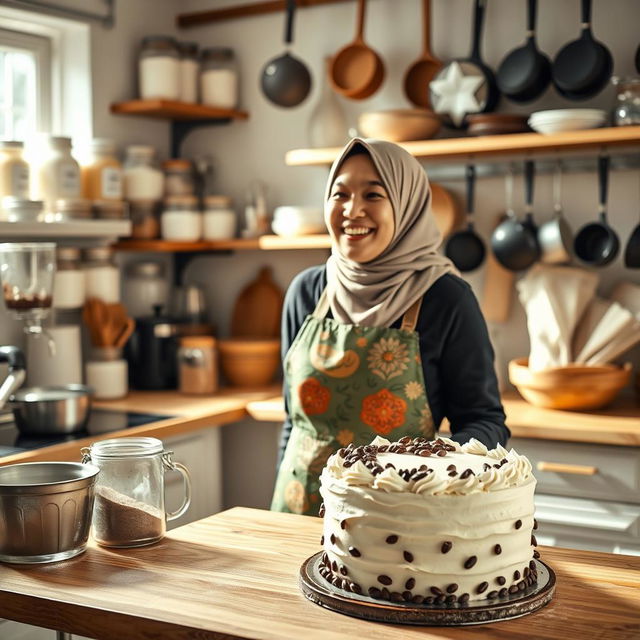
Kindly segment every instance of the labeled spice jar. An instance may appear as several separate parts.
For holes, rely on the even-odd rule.
[[[122,166],[116,155],[116,145],[112,140],[101,138],[92,140],[89,162],[81,167],[82,196],[90,200],[117,201],[123,199],[123,171]]]
[[[178,100],[180,95],[180,78],[179,55],[175,39],[170,36],[156,35],[143,38],[141,50],[139,56],[139,91],[141,99],[163,99]]]
[[[54,277],[53,296],[53,307],[59,309],[75,309],[83,306],[85,299],[85,274],[81,266],[81,249],[74,247],[56,247],[56,269]]]
[[[200,82],[202,104],[219,108],[234,109],[238,103],[238,75],[237,66],[233,50],[225,47],[211,47],[202,51]]]
[[[108,303],[115,303],[120,301],[120,272],[114,261],[113,249],[109,247],[95,247],[84,250],[84,259],[83,268],[85,275],[85,290],[87,298],[97,298]]]
[[[151,239],[158,238],[160,233],[160,227],[159,216],[162,202],[153,200],[139,200],[129,202],[130,217],[132,225],[131,234],[131,238],[146,239]]]
[[[152,146],[140,145],[127,146],[124,168],[124,187],[125,199],[130,201],[147,200],[161,200],[164,192],[164,176],[162,171],[159,167],[156,158],[156,149]]]
[[[178,353],[178,364],[179,392],[186,394],[212,394],[218,389],[217,343],[213,336],[186,336],[181,338]]]
[[[172,196],[195,195],[195,177],[192,163],[188,160],[184,159],[170,159],[165,161],[162,165],[165,177],[164,181],[165,193],[166,196]]]
[[[34,165],[33,176],[31,182],[31,192],[33,200],[44,200],[47,211],[52,211],[57,199],[72,199],[81,197],[80,166],[71,154],[71,138],[43,135],[41,139],[42,144]]]
[[[172,452],[164,450],[163,444],[159,439],[148,437],[126,437],[105,440],[93,443],[90,447],[82,449],[83,462],[98,466],[100,472],[96,485],[92,528],[93,536],[98,544],[109,547],[134,547],[152,544],[162,539],[166,532],[166,522],[178,518],[188,509],[191,499],[191,483],[188,470],[181,464],[172,460]],[[166,513],[164,501],[164,476],[167,471],[177,471],[183,476],[185,495],[182,505],[174,512]]]
[[[29,198],[29,166],[23,157],[23,143],[18,141],[0,141],[0,199],[8,196],[23,199]]]
[[[229,239],[235,237],[237,220],[235,212],[231,205],[232,202],[230,197],[221,195],[212,195],[204,198],[203,231],[203,236],[205,240],[210,240]]]
[[[198,202],[196,196],[170,196],[165,199],[163,210],[161,217],[161,234],[164,239],[180,241],[196,241],[200,239],[202,234],[202,215],[198,208]]]
[[[196,103],[198,95],[198,75],[199,69],[198,46],[196,42],[178,42],[177,46],[179,57],[179,83],[180,91],[179,100],[185,102],[192,103]]]

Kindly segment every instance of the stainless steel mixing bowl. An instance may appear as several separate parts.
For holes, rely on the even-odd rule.
[[[85,551],[90,529],[94,499],[94,486],[100,468],[89,464],[65,462],[41,462],[16,464],[0,467],[0,561],[11,563],[38,563],[53,562],[70,558]]]
[[[32,387],[22,388],[15,392],[10,399],[9,405],[12,409],[17,427],[21,433],[31,435],[54,434],[66,434],[84,430],[86,426],[91,407],[91,388],[80,384],[70,384],[62,386]]]

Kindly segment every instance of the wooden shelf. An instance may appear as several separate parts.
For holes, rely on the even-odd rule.
[[[225,120],[238,119],[243,120],[248,118],[248,113],[244,111],[211,107],[205,105],[188,103],[176,101],[158,99],[156,100],[134,100],[111,104],[110,111],[115,114],[138,116],[182,121],[197,120]]]
[[[640,149],[640,126],[621,126],[559,133],[550,135],[528,133],[415,141],[398,143],[415,157],[425,162],[466,162],[475,157],[494,158],[530,155],[543,156],[563,152],[597,151],[604,148],[611,153],[614,149],[635,148]],[[329,165],[337,156],[341,148],[319,148],[317,149],[297,149],[287,152],[285,159],[287,165],[296,166]]]
[[[124,239],[115,244],[114,249],[122,251],[149,252],[191,252],[201,252],[239,250],[285,250],[308,249],[329,249],[331,245],[329,236],[319,234],[287,238],[275,235],[267,235],[256,238],[239,238],[227,240],[192,242],[177,242],[158,239],[148,240]]]

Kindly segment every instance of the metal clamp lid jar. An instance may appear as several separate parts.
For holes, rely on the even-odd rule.
[[[181,464],[172,460],[172,452],[164,450],[163,444],[159,439],[148,437],[127,437],[99,441],[81,450],[84,463],[90,462],[100,469],[97,485],[93,519],[93,536],[100,545],[112,547],[126,547],[143,546],[157,542],[166,534],[166,523],[179,517],[188,509],[191,499],[191,482],[188,470]],[[177,471],[182,475],[185,492],[183,503],[177,510],[166,514],[164,500],[164,474],[168,471]]]

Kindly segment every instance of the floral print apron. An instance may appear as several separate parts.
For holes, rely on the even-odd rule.
[[[284,369],[289,387],[289,411],[292,422],[292,429],[278,474],[271,510],[317,516],[320,507],[319,476],[330,455],[351,443],[356,446],[369,444],[378,434],[394,442],[405,436],[434,438],[434,425],[426,393],[417,332],[415,328],[422,299],[418,300],[405,314],[400,329],[342,324],[326,316],[330,306],[324,291],[312,315],[307,316],[284,360]]]

